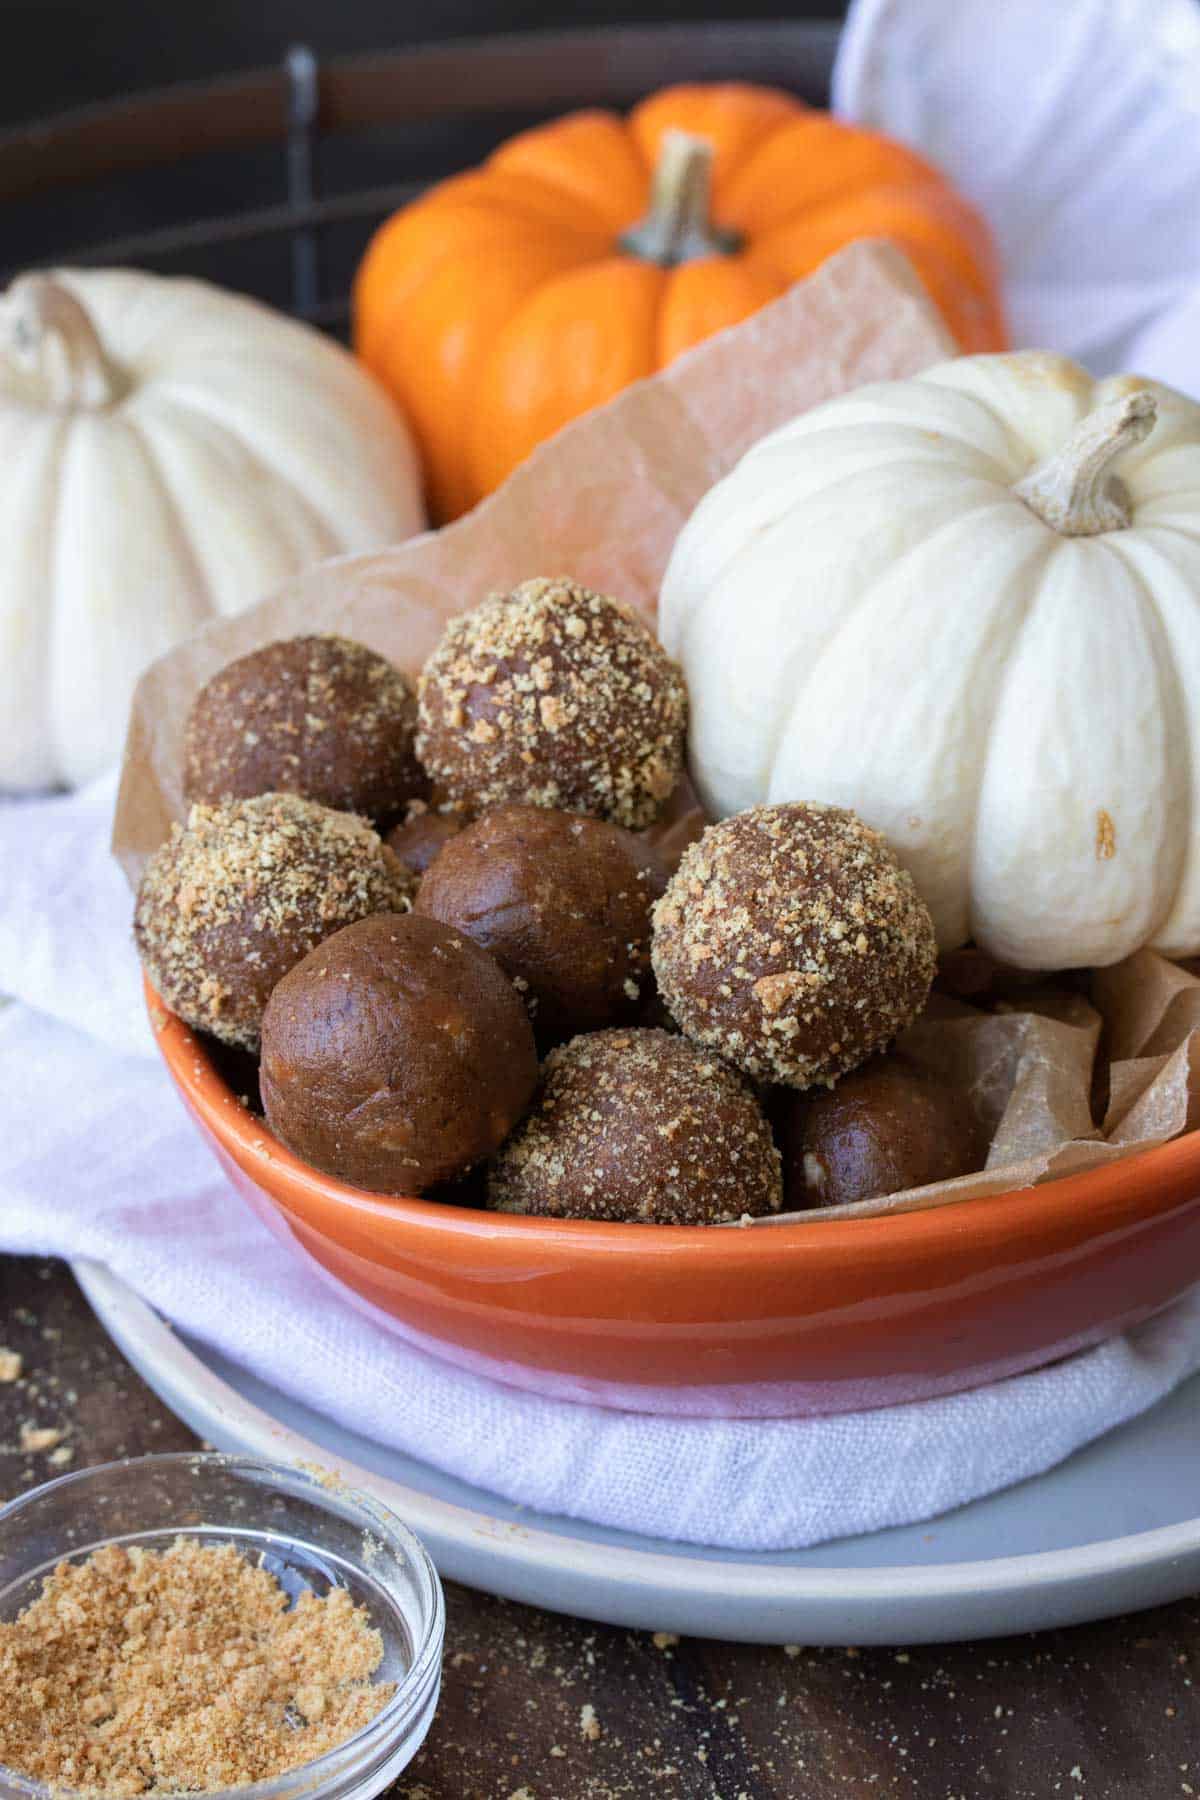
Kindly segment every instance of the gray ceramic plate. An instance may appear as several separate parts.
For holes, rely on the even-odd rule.
[[[131,1290],[100,1265],[78,1261],[75,1273],[105,1328],[164,1403],[214,1446],[275,1458],[336,1465],[346,1479],[379,1495],[423,1538],[443,1575],[521,1601],[624,1626],[751,1641],[821,1644],[906,1643],[974,1638],[1069,1624],[1154,1605],[1200,1589],[1200,1375],[1154,1410],[1089,1447],[1050,1473],[932,1521],[784,1554],[749,1555],[696,1549],[530,1513],[348,1432],[176,1334]]]

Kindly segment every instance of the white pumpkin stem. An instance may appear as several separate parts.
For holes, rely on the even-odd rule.
[[[741,242],[737,234],[714,225],[711,216],[711,178],[713,151],[711,143],[703,137],[673,128],[663,133],[646,216],[619,239],[622,250],[667,268],[691,261],[733,253]]]
[[[129,388],[129,380],[107,355],[87,310],[63,283],[45,274],[26,274],[14,279],[0,303],[0,358],[8,362],[26,379],[32,396],[49,406],[64,409],[101,409],[116,403]]]
[[[1051,527],[1064,536],[1087,536],[1127,528],[1131,522],[1131,504],[1125,486],[1111,468],[1115,460],[1148,437],[1157,417],[1157,401],[1148,389],[1134,391],[1095,409],[1083,421],[1062,449],[1041,463],[1012,488],[1014,493]]]

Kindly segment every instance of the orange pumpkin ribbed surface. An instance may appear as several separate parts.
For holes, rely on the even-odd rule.
[[[478,170],[448,180],[388,220],[374,236],[358,272],[354,296],[354,347],[403,408],[422,446],[431,510],[444,521],[471,507],[558,428],[713,333],[749,316],[854,238],[887,236],[908,254],[964,352],[1006,347],[995,252],[984,221],[932,166],[900,144],[813,110],[785,93],[738,83],[668,88],[642,102],[626,119],[601,111],[580,112],[513,137]]]

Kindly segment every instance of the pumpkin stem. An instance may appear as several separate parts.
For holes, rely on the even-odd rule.
[[[43,273],[18,276],[0,300],[0,361],[7,361],[21,379],[32,401],[57,408],[97,410],[114,404],[129,389],[129,380],[106,354],[90,316],[78,299],[59,281]]]
[[[1141,388],[1099,407],[1087,415],[1062,449],[1042,462],[1012,488],[1014,493],[1049,525],[1064,536],[1087,536],[1126,528],[1131,524],[1131,504],[1126,488],[1110,468],[1114,460],[1147,438],[1157,418],[1157,402],[1151,391]]]
[[[643,219],[620,237],[619,244],[624,251],[667,268],[691,261],[734,253],[741,244],[738,234],[715,225],[711,218],[711,178],[713,147],[705,138],[677,129],[664,131],[651,186],[649,207]]]

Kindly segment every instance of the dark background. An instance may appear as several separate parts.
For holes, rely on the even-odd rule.
[[[676,56],[643,48],[622,63],[590,49],[571,58],[532,43],[509,68],[504,106],[472,87],[470,54],[455,52],[453,69],[412,74],[406,92],[392,67],[374,85],[388,116],[331,125],[328,99],[337,79],[325,74],[320,128],[301,152],[308,174],[299,189],[285,134],[282,60],[290,44],[306,43],[323,65],[432,43],[501,41],[507,62],[524,34],[696,25],[706,80],[735,74],[736,46],[742,45],[744,78],[788,84],[810,101],[823,104],[839,0],[752,0],[741,19],[729,0],[649,5],[593,0],[548,7],[543,0],[450,0],[426,9],[371,0],[168,0],[152,8],[143,0],[0,0],[0,16],[15,52],[0,59],[0,286],[21,268],[62,264],[134,266],[167,275],[198,276],[253,295],[346,337],[351,278],[372,231],[391,211],[433,181],[476,163],[510,133],[581,104],[625,104],[683,76]],[[141,95],[266,68],[268,98],[250,110],[265,129],[248,135],[228,94],[203,92],[200,108],[185,102],[186,120],[154,129]],[[84,127],[38,128],[45,119],[116,104],[127,116]],[[751,49],[756,20],[787,35],[787,48]],[[795,41],[821,19],[832,23],[819,46]],[[116,172],[102,165],[132,137],[135,151]]]
[[[740,8],[726,0],[688,0],[688,4],[612,4],[612,0],[574,0],[574,4],[547,5],[542,1],[439,0],[437,5],[371,0],[171,0],[0,0],[0,14],[9,51],[0,58],[0,126],[21,123],[62,109],[181,80],[193,80],[276,62],[289,42],[304,41],[324,57],[488,33],[705,19],[841,17],[846,9],[841,0],[761,0]]]

